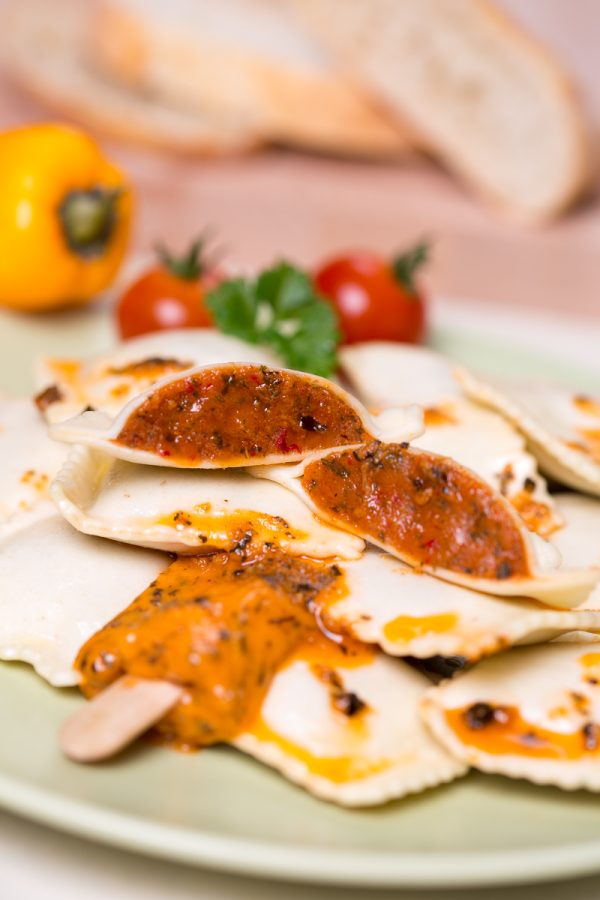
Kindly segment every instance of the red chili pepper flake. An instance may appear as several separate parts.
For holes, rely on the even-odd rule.
[[[437,540],[433,538],[421,544],[420,547],[423,549],[432,550],[437,544]]]
[[[168,449],[164,448],[159,448],[158,452],[160,456],[164,457],[168,457],[172,454],[171,453]]]
[[[288,429],[282,429],[275,440],[275,445],[277,450],[282,453],[292,453],[290,452],[301,453],[301,448],[295,443],[288,445],[287,440]]]
[[[194,393],[196,389],[195,386],[193,379],[189,378],[187,378],[184,382],[184,388],[187,393]]]
[[[252,372],[250,372],[248,376],[250,380],[253,384],[258,385],[262,384],[263,382],[262,378],[257,374]]]

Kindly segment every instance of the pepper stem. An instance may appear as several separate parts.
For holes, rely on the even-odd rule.
[[[419,268],[427,261],[429,257],[430,245],[428,241],[422,240],[412,248],[393,259],[391,266],[395,277],[409,293],[414,294],[416,291],[416,287],[414,277]]]
[[[110,240],[117,220],[116,202],[122,193],[121,189],[109,189],[96,187],[88,190],[73,190],[66,195],[58,209],[64,236],[69,248],[83,258],[101,256]]]

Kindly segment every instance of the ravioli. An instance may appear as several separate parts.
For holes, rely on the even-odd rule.
[[[52,485],[52,495],[61,514],[79,531],[145,547],[150,547],[176,553],[204,553],[270,543],[292,554],[318,558],[337,557],[351,559],[360,555],[364,547],[363,540],[320,521],[293,493],[272,482],[260,482],[239,470],[203,471],[153,468],[116,460],[88,447],[76,447]]]
[[[100,413],[87,413],[51,427],[51,436],[62,441],[92,446],[112,456],[141,464],[171,467],[212,469],[240,467],[250,463],[264,465],[285,461],[297,461],[332,447],[360,444],[374,436],[401,439],[411,438],[422,431],[422,417],[417,407],[388,411],[376,423],[354,398],[327,379],[305,373],[250,364],[226,363],[191,369],[184,376],[176,375],[161,381],[129,403],[113,421]]]
[[[600,496],[600,399],[565,388],[539,383],[484,381],[461,369],[458,375],[461,385],[472,398],[500,413],[524,434],[531,451],[536,457],[543,471],[560,483],[584,492]]]
[[[166,566],[167,560],[163,554],[140,550],[80,534],[55,513],[33,522],[4,539],[0,545],[0,659],[25,661],[54,686],[65,686],[78,684],[78,676],[73,666],[82,643],[120,611]]]
[[[336,590],[340,575],[335,566],[325,566],[306,559],[293,559],[278,551],[264,549],[258,555],[226,554],[178,558],[120,613],[81,647],[76,663],[85,696],[94,697],[123,676],[173,682],[184,688],[172,707],[154,725],[157,738],[168,744],[189,750],[227,741],[274,767],[323,798],[349,805],[372,805],[447,781],[466,770],[432,741],[418,717],[418,706],[429,681],[400,662],[392,661],[343,632],[333,632],[328,626],[325,597]]]
[[[249,470],[257,477],[278,481],[301,497],[317,515],[387,551],[404,562],[440,578],[478,591],[504,596],[525,596],[559,608],[580,606],[591,593],[600,576],[598,568],[572,569],[560,566],[560,555],[556,548],[528,530],[512,506],[485,482],[453,460],[413,448],[406,444],[373,443],[357,448],[338,449],[298,465],[260,466]]]
[[[377,654],[359,664],[324,658],[310,651],[301,652],[276,675],[256,721],[234,740],[235,746],[279,771],[286,777],[322,799],[353,807],[379,804],[450,781],[465,774],[467,766],[450,755],[432,738],[420,719],[418,706],[431,682],[404,663]]]
[[[590,611],[587,607],[568,610],[552,609],[524,598],[510,599],[484,594],[419,573],[388,554],[371,549],[355,561],[338,564],[346,587],[327,607],[328,617],[362,641],[379,645],[390,655],[422,658],[459,656],[471,662],[516,644],[545,642],[572,631],[600,631],[600,612]]]
[[[558,529],[562,523],[543,478],[538,472],[535,457],[526,451],[524,439],[515,428],[500,415],[468,400],[454,378],[455,366],[446,358],[426,348],[380,342],[348,346],[341,351],[343,371],[359,398],[371,409],[413,403],[423,406],[426,430],[413,444],[419,448],[450,457],[480,475],[513,504],[529,528],[542,536],[548,536]]]
[[[565,526],[553,536],[552,541],[559,551],[565,565],[578,568],[600,566],[600,499],[571,493],[555,495],[559,511],[565,522]],[[582,605],[584,609],[600,610],[600,582]]]
[[[122,342],[113,350],[86,360],[68,359],[44,359],[39,361],[35,377],[38,403],[48,422],[58,422],[76,415],[89,406],[114,416],[130,401],[162,378],[197,366],[233,361],[259,363],[274,367],[280,364],[277,356],[264,347],[252,345],[209,328],[165,330]]]
[[[481,770],[573,790],[582,788],[600,792],[600,644],[582,644],[564,643],[512,650],[505,654],[487,659],[468,672],[429,690],[422,706],[423,716],[432,733],[456,759]]]
[[[41,515],[51,514],[55,511],[49,495],[50,482],[66,458],[66,448],[48,438],[45,425],[30,399],[2,399],[0,405],[0,537],[6,536]]]

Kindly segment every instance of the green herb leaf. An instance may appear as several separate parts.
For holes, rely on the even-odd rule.
[[[282,262],[263,272],[255,279],[236,279],[222,283],[208,295],[205,301],[219,330],[252,343],[269,346],[280,355],[287,365],[293,368],[328,377],[337,369],[337,348],[340,338],[335,311],[329,303],[316,294],[310,278],[305,272],[286,262]]]
[[[205,304],[212,314],[216,324],[220,331],[238,337],[251,343],[258,343],[258,333],[256,327],[256,299],[253,284],[245,279],[241,278],[223,282],[205,298]]]

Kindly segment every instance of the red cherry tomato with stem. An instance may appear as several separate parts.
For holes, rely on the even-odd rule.
[[[222,280],[222,274],[214,267],[206,264],[202,256],[205,241],[196,239],[185,256],[176,258],[163,248],[157,248],[160,264],[141,275],[119,298],[116,309],[116,313],[119,331],[122,338],[129,338],[143,334],[167,329],[201,327],[211,327],[213,323],[211,315],[204,305],[204,296]]]
[[[338,314],[344,344],[367,341],[400,341],[416,343],[424,338],[426,318],[424,298],[415,282],[415,274],[428,257],[428,245],[422,241],[412,249],[389,261],[374,252],[362,251],[334,258],[321,266],[314,276],[315,285],[319,293],[333,303]]]

